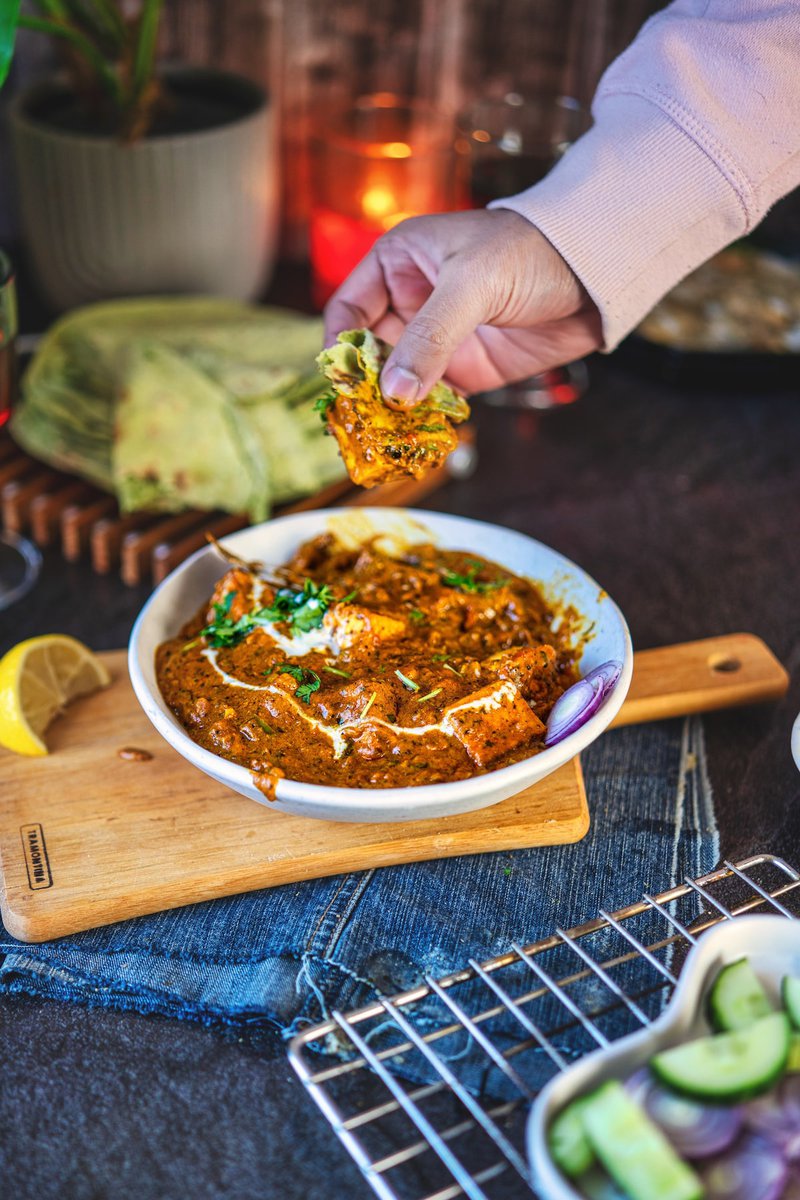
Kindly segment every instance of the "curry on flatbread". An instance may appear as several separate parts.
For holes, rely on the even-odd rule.
[[[174,638],[159,646],[156,663],[158,683],[170,708],[196,743],[250,770],[260,789],[270,797],[280,777],[326,785],[381,789],[458,780],[500,768],[538,753],[544,747],[545,721],[555,701],[577,678],[568,621],[555,621],[556,614],[535,584],[467,551],[444,550],[431,544],[413,544],[387,553],[377,538],[349,547],[329,531],[302,545],[289,562],[268,575],[255,564],[236,562],[218,582],[209,601]]]
[[[337,441],[349,476],[356,484],[368,487],[409,476],[418,477],[442,463],[459,443],[454,426],[469,419],[470,411],[467,401],[442,383],[437,383],[428,395],[410,409],[399,411],[388,406],[381,392],[379,377],[391,347],[369,331],[361,329],[340,333],[336,343],[318,356],[317,361],[333,390],[317,401],[317,407]]]

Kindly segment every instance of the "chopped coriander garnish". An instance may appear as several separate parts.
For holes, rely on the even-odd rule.
[[[358,587],[356,587],[338,601],[338,603],[347,603],[354,599],[357,595],[359,590]]]
[[[186,643],[181,649],[181,653],[184,654],[197,645],[198,645],[200,638],[196,638],[191,641]]]
[[[298,685],[294,694],[298,699],[307,704],[309,703],[311,695],[319,689],[321,685],[320,677],[313,670],[288,663],[281,663],[275,665],[271,670],[290,675],[296,680]],[[263,673],[269,674],[270,670]]]
[[[441,686],[433,690],[425,695],[417,698],[417,703],[421,703],[431,699],[440,693],[442,690]]]
[[[257,724],[262,730],[266,734],[270,735],[274,733],[273,728],[269,724],[259,717],[255,718]]]
[[[373,692],[370,697],[360,715],[358,720],[364,720],[364,719],[375,701],[377,696],[377,692]]]
[[[319,586],[312,580],[307,578],[304,582],[302,590],[285,587],[278,590],[271,605],[264,608],[254,615],[257,624],[260,620],[275,622],[287,621],[291,626],[292,632],[305,633],[321,626],[324,614],[333,602],[331,588],[326,584]]]
[[[424,612],[419,609],[415,608],[410,610],[409,615],[410,618],[413,622],[418,623],[425,621],[426,617]]]
[[[432,655],[432,661],[439,663],[444,663],[452,657],[450,654],[444,653],[436,653]]]
[[[215,602],[213,606],[215,611],[215,619],[200,631],[200,635],[204,638],[212,648],[228,648],[236,645],[251,631],[255,623],[253,614],[245,614],[234,622],[229,615],[232,603],[236,594],[234,590],[225,595],[223,603]]]
[[[463,673],[451,664],[447,662],[443,662],[443,668],[447,669],[456,675],[461,678]]]
[[[332,390],[318,397],[313,406],[313,410],[319,414],[323,423],[327,425],[329,409],[336,403],[336,395]]]
[[[408,690],[413,691],[419,691],[419,685],[401,672],[398,668],[394,673]]]
[[[466,574],[462,575],[450,570],[442,571],[441,579],[444,586],[456,589],[466,593],[477,594],[484,594],[500,587],[509,582],[503,578],[493,581],[482,581],[477,579],[477,574],[480,564],[470,566]]]
[[[446,432],[446,425],[439,423],[435,424],[422,424],[417,427],[420,432],[431,433]]]
[[[305,633],[321,626],[324,614],[333,602],[331,590],[327,584],[319,586],[310,579],[306,579],[301,590],[285,587],[277,591],[271,605],[254,610],[234,621],[228,616],[235,593],[230,591],[222,604],[215,603],[216,618],[202,630],[201,634],[212,648],[228,648],[237,645],[257,627],[269,623],[286,622],[291,626],[292,634],[296,632]]]
[[[351,674],[343,670],[328,665],[324,665],[323,670],[337,676],[347,679],[351,678]]]

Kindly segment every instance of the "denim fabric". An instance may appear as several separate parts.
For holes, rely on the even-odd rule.
[[[718,841],[699,718],[615,731],[604,735],[583,758],[593,825],[580,844],[472,856],[370,870],[256,892],[136,919],[39,945],[26,946],[2,933],[0,990],[168,1015],[226,1026],[278,1029],[287,1035],[323,1018],[331,1009],[346,1010],[415,985],[427,972],[435,976],[505,950],[512,939],[527,941],[591,917],[601,905],[612,908],[712,868],[718,857]]]

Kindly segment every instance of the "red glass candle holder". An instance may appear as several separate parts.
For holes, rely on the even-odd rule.
[[[406,217],[460,207],[461,194],[451,124],[420,104],[386,93],[365,97],[354,106],[331,119],[322,118],[312,142],[312,205],[309,229],[313,298],[320,308],[382,234]]]

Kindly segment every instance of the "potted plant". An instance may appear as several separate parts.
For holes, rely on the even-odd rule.
[[[19,13],[17,0],[2,0],[0,16],[0,81],[8,67],[16,26],[53,37],[63,52],[64,72],[12,99],[10,119],[23,230],[44,296],[57,309],[119,295],[205,292],[252,300],[264,288],[272,263],[276,233],[278,185],[272,108],[263,90],[243,77],[213,69],[188,67],[157,69],[157,42],[163,0],[141,0],[132,7],[123,0],[38,0],[34,13]]]

